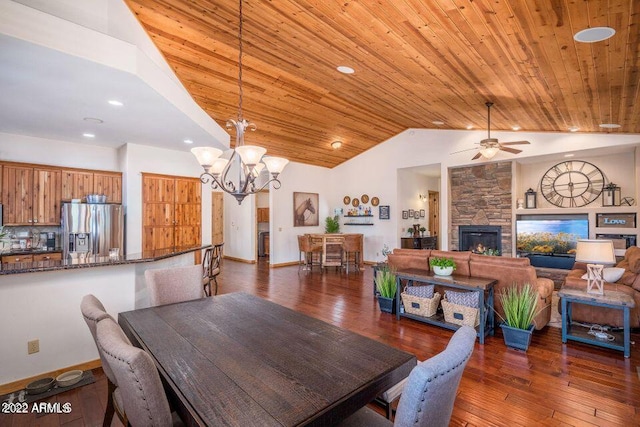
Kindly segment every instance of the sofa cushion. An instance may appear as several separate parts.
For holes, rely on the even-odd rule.
[[[467,251],[448,251],[432,250],[431,253],[430,258],[436,257],[441,258],[448,258],[453,259],[456,265],[455,269],[454,274],[459,275],[466,276],[470,276],[469,261],[471,252]]]
[[[619,266],[627,269],[636,274],[640,273],[640,248],[636,246],[631,246],[626,250],[625,254],[624,259],[620,264],[624,263],[625,260],[627,265],[619,265]]]
[[[625,271],[625,268],[615,267],[603,268],[603,277],[606,282],[613,283],[617,282],[623,275]],[[588,280],[588,273],[586,273],[580,277],[585,280]]]
[[[387,259],[389,267],[395,270],[408,269],[413,268],[428,271],[429,267],[428,262],[428,258],[424,257],[409,255],[401,255],[393,253],[388,255]]]
[[[526,257],[522,257],[518,258],[501,256],[491,256],[476,254],[471,254],[470,259],[472,261],[476,261],[481,262],[486,264],[501,265],[506,265],[514,267],[522,266],[525,267],[530,265],[530,259]]]

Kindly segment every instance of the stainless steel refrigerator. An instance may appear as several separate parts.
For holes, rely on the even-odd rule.
[[[124,256],[124,213],[123,206],[119,204],[73,203],[63,203],[62,208],[62,228],[63,232],[62,239],[63,253],[64,257],[83,259],[89,256],[109,256],[111,251],[112,257],[115,249],[119,256]]]

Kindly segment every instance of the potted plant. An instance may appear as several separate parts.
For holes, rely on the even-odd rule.
[[[396,311],[395,297],[397,288],[396,281],[396,277],[393,271],[387,266],[381,266],[378,270],[375,279],[376,288],[379,294],[378,299],[379,307],[382,312],[395,313]]]
[[[326,216],[325,225],[325,233],[339,233],[340,229],[339,218],[338,216],[330,217],[331,216],[327,217]]]
[[[505,316],[502,320],[501,326],[505,343],[509,347],[519,349],[526,351],[530,343],[533,329],[534,328],[533,319],[537,313],[538,294],[528,282],[522,286],[514,285],[501,291],[499,298],[502,305]]]
[[[425,234],[426,228],[423,226],[421,226],[419,230],[420,230],[422,238],[423,236],[424,238],[424,232]]]
[[[456,265],[452,258],[440,257],[433,257],[429,259],[429,264],[433,269],[434,273],[437,275],[448,276],[452,274],[456,267]]]

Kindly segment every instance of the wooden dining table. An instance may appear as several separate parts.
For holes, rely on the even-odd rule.
[[[191,301],[119,313],[118,322],[132,343],[148,352],[154,359],[170,401],[186,425],[229,426],[267,426],[332,425],[347,417],[408,375],[417,362],[414,355],[249,294],[233,293]]]

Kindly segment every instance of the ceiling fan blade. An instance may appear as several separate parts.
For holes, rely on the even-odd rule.
[[[479,149],[477,148],[467,148],[469,149],[465,149],[454,152],[451,152],[450,155],[456,154],[458,153],[470,151]]]
[[[474,160],[475,160],[481,157],[483,155],[479,152],[471,159]]]
[[[501,150],[515,154],[522,152],[522,150],[520,150],[512,148],[506,147],[500,147],[500,151]]]
[[[516,141],[512,142],[509,142],[501,143],[501,145],[517,145],[530,144],[530,142],[528,141]]]

